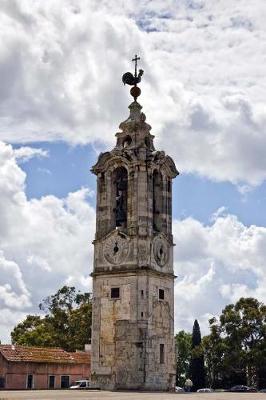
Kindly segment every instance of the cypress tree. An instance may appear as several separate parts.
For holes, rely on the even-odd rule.
[[[193,392],[200,388],[205,388],[205,375],[204,362],[204,358],[201,346],[201,335],[199,323],[196,319],[194,322],[192,334],[192,355],[190,365],[190,377],[193,383]]]

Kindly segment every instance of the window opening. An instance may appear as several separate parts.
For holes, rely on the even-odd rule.
[[[0,377],[0,388],[5,388],[5,378],[4,377]]]
[[[160,364],[164,364],[165,353],[164,348],[164,344],[160,344]]]
[[[120,298],[120,288],[118,287],[114,287],[116,288],[111,288],[111,298],[116,299]]]
[[[162,204],[163,199],[162,196],[163,191],[162,188],[162,174],[156,170],[153,173],[153,229],[158,232],[162,231],[161,230],[161,222],[163,209]]]
[[[125,148],[129,146],[130,146],[130,145],[132,142],[132,138],[129,136],[128,136],[124,139],[123,144],[123,148]]]
[[[144,292],[145,291],[141,290],[141,298],[145,297],[144,296]]]
[[[116,202],[114,212],[115,210],[115,226],[118,227],[122,226],[126,226],[127,222],[127,181],[128,177],[127,175],[127,171],[124,167],[120,167],[115,170],[114,178]]]
[[[164,300],[164,290],[163,289],[159,289],[159,298],[160,300]]]

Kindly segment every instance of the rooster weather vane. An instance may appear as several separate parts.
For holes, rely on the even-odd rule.
[[[134,99],[135,102],[137,98],[141,93],[141,89],[136,85],[141,82],[141,78],[144,72],[142,69],[139,69],[139,71],[137,74],[137,63],[140,58],[136,54],[132,61],[135,62],[135,71],[134,76],[131,72],[127,72],[122,76],[122,80],[125,86],[125,84],[127,84],[131,86],[133,86],[130,91],[130,92]]]

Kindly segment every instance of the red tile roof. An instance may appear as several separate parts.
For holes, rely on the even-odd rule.
[[[90,352],[67,352],[60,348],[54,348],[32,347],[23,346],[17,345],[0,345],[0,353],[7,361],[18,362],[27,362],[48,363],[73,364],[77,364],[90,363]]]

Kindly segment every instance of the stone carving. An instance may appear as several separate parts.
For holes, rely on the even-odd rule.
[[[129,246],[128,242],[126,238],[118,234],[113,236],[112,236],[107,239],[104,245],[104,251],[103,249],[105,259],[110,263],[115,265],[119,264],[126,259],[129,250]]]
[[[160,267],[162,267],[167,263],[169,255],[169,246],[166,240],[160,237],[160,236],[156,236],[153,242],[153,251],[155,260]]]
[[[139,262],[142,264],[146,264],[148,261],[148,251],[147,244],[145,243],[139,243],[138,248],[138,254]]]

